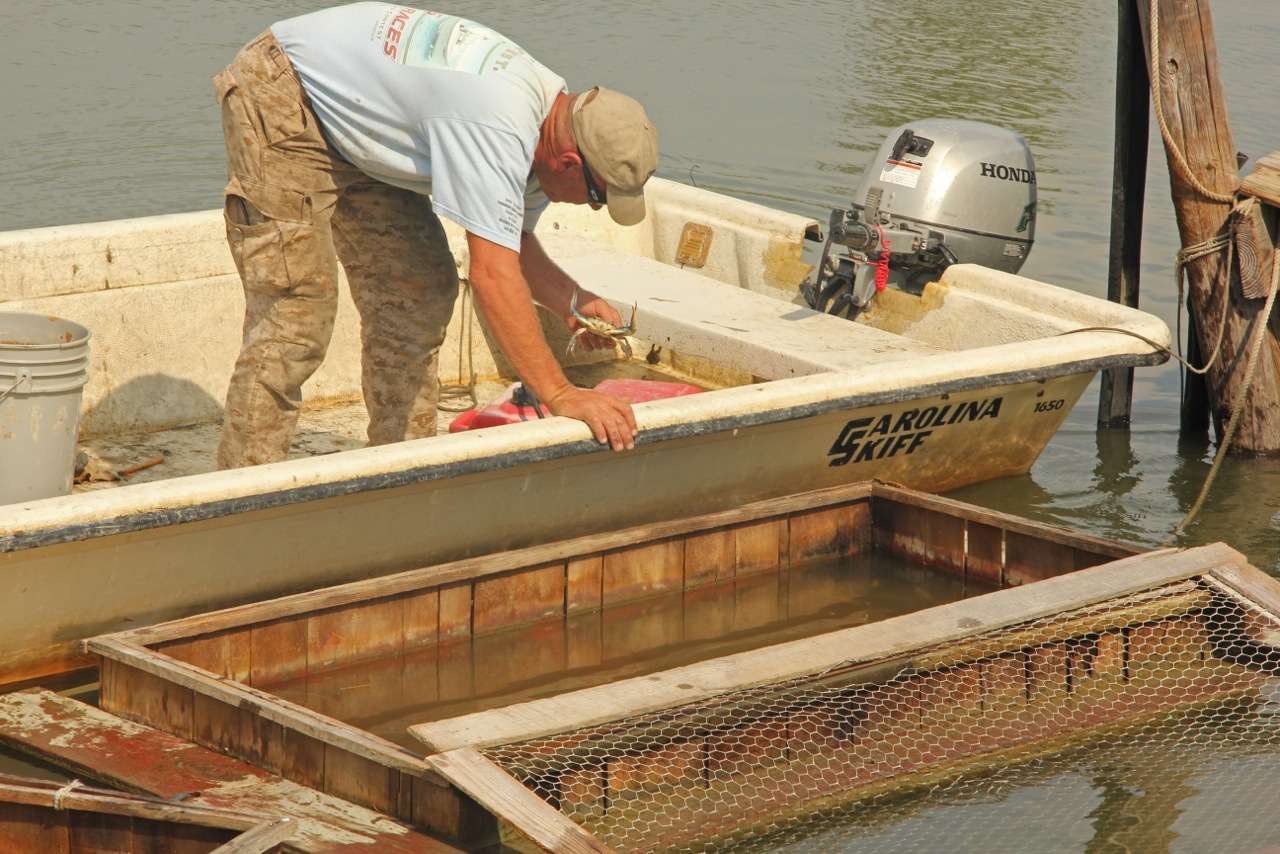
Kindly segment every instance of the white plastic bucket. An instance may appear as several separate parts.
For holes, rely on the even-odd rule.
[[[82,391],[88,377],[89,331],[81,325],[57,317],[0,311],[0,504],[4,504],[69,494],[73,478]]]

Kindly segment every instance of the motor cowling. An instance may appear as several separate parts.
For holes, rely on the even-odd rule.
[[[867,168],[851,207],[833,210],[815,280],[800,286],[807,303],[817,309],[853,318],[868,305],[876,292],[890,286],[916,293],[953,263],[975,263],[1015,274],[1022,267],[1034,241],[1037,195],[1034,157],[1025,139],[1014,131],[972,120],[930,119],[905,124],[890,133]]]

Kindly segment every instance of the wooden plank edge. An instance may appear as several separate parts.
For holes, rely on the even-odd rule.
[[[956,500],[879,481],[872,481],[872,499],[884,498],[908,505],[941,512],[947,515],[1050,541],[1062,545],[1091,550],[1118,558],[1132,556],[1147,551],[1144,547],[1130,543],[1098,537],[1053,524],[1038,522],[1013,515],[980,507]]]
[[[607,550],[704,531],[727,525],[753,522],[798,511],[855,502],[868,498],[873,490],[869,481],[858,482],[747,504],[737,508],[699,516],[642,525],[488,555],[474,557],[343,584],[104,635],[125,642],[147,646],[378,598],[396,595],[430,587],[463,582]]]
[[[1001,590],[872,623],[684,666],[663,672],[463,716],[410,726],[408,731],[434,754],[465,747],[490,747],[599,725],[640,714],[648,714],[752,687],[816,674],[833,668],[853,666],[899,657],[926,648],[1207,574],[1215,567],[1245,563],[1243,556],[1221,543],[1186,550],[1166,549],[1141,554],[1023,586]]]
[[[442,781],[422,758],[389,741],[271,694],[219,676],[196,666],[137,645],[119,641],[110,636],[88,639],[88,648],[94,653],[239,708],[249,710],[263,718],[291,728],[326,744],[346,750],[390,768],[443,785]]]
[[[1244,194],[1252,196],[1274,207],[1280,207],[1280,151],[1273,151],[1258,158],[1251,173],[1241,180],[1239,191]]]
[[[583,828],[538,796],[492,761],[470,747],[429,757],[427,761],[446,779],[492,813],[509,823],[544,849],[557,854],[605,854],[612,851]]]
[[[210,854],[262,854],[293,837],[298,828],[298,823],[290,817],[281,817],[272,821],[260,824],[225,844],[213,850]]]
[[[1280,581],[1248,563],[1244,563],[1217,567],[1209,573],[1210,578],[1215,580],[1230,591],[1245,599],[1275,618],[1280,620]]]
[[[91,790],[79,787],[68,789],[66,785],[55,784],[48,787],[0,783],[0,803],[16,803],[67,810],[126,816],[237,831],[248,831],[273,820],[270,816],[191,804],[177,804],[144,796],[119,793],[110,795],[100,793],[106,790]]]

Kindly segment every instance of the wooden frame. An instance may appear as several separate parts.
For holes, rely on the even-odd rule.
[[[838,668],[846,671],[897,659],[918,668],[951,666],[934,655],[925,660],[909,657],[912,652],[1210,573],[1217,568],[1246,565],[1242,556],[1222,544],[1184,552],[1168,549],[1138,555],[1029,586],[1018,587],[843,630],[716,659],[637,678],[456,718],[413,726],[409,730],[431,753],[496,746],[573,730],[692,703],[768,683],[783,682]],[[1080,626],[1080,633],[1098,631],[1098,626]]]
[[[890,789],[905,780],[934,781],[949,772],[997,767],[1004,758],[1054,751],[1090,732],[1170,709],[1258,690],[1270,677],[1269,671],[1234,664],[1213,683],[1167,678],[1201,657],[1214,632],[1205,613],[1221,595],[1280,622],[1280,581],[1250,566],[1243,556],[1221,543],[1184,551],[1169,549],[1133,557],[1027,587],[1007,590],[813,638],[497,710],[410,728],[435,753],[427,759],[447,778],[466,779],[466,769],[503,745],[524,742],[552,789],[539,791],[565,813],[602,820],[614,796],[626,801],[628,786],[663,785],[661,845],[704,843],[821,808]],[[765,791],[758,799],[680,815],[680,797],[665,788],[687,777],[693,798],[714,778],[717,755],[769,768],[781,761],[765,747],[766,741],[808,725],[821,751],[824,737],[858,742],[856,733],[826,734],[811,695],[800,708],[782,703],[771,713],[750,700],[743,720],[724,732],[724,715],[691,707],[688,728],[680,708],[765,685],[808,677],[834,690],[833,703],[874,695],[898,711],[867,714],[868,727],[887,727],[876,739],[910,738],[927,725],[911,716],[927,696],[950,711],[932,725],[942,734],[930,749],[909,750],[901,766],[888,773],[879,753],[838,774],[825,762],[808,791],[790,776],[787,789],[797,801],[779,813],[778,801]],[[1020,725],[997,738],[955,739],[951,714],[978,713],[989,702],[1020,707]],[[1011,699],[994,675],[1008,664],[1028,686]],[[651,741],[666,732],[660,760],[635,755],[635,745]],[[1058,615],[1068,617],[983,640],[991,631]],[[1089,675],[1073,675],[1072,659],[1089,655]],[[1128,691],[1120,687],[1137,672],[1143,687]],[[567,778],[547,777],[556,762],[562,762]],[[750,791],[739,778],[726,791]],[[1088,609],[1123,598],[1119,608]],[[489,790],[500,793],[507,783],[491,781]],[[521,764],[519,749],[506,759]],[[1250,617],[1239,624],[1248,635]]]
[[[0,846],[5,852],[47,854],[127,850],[155,847],[176,854],[263,854],[285,850],[280,845],[292,836],[297,826],[290,817],[276,818],[202,806],[180,805],[161,800],[75,784],[71,785],[0,774]]]
[[[990,585],[1015,586],[1136,552],[1132,547],[884,484],[862,483],[795,495],[689,519],[669,521],[434,566],[249,605],[87,640],[86,651],[100,656],[102,708],[238,757],[289,779],[405,820],[463,845],[482,845],[498,837],[498,820],[462,787],[446,780],[433,765],[409,750],[269,693],[272,683],[348,662],[438,644],[673,590],[690,590],[732,576],[784,571],[803,562],[877,549]]]

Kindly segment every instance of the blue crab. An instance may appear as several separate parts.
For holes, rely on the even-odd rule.
[[[578,347],[579,338],[585,334],[589,334],[615,342],[629,359],[634,353],[627,337],[635,333],[635,318],[637,305],[633,304],[631,316],[626,326],[616,327],[597,317],[584,315],[577,310],[578,291],[575,289],[570,306],[572,316],[582,325],[572,334],[565,355],[573,355]]]

